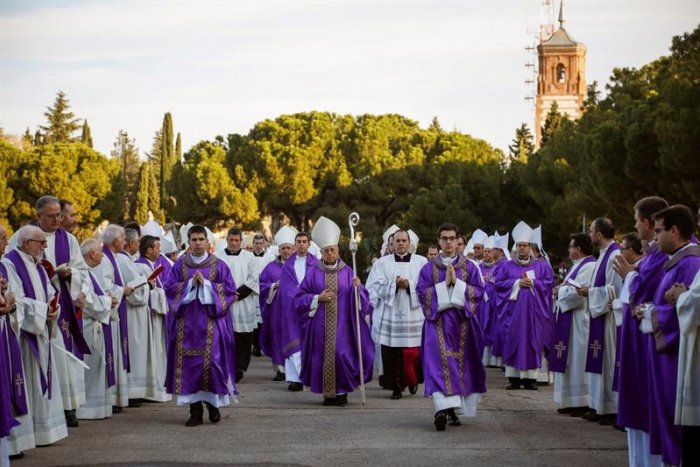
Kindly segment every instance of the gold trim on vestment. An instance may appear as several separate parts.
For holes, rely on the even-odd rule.
[[[207,334],[204,355],[203,369],[202,384],[202,391],[209,391],[209,379],[211,363],[211,354],[213,338],[214,321],[211,317],[207,315],[208,320],[207,325]]]
[[[296,339],[295,339],[290,342],[283,347],[283,352],[286,352],[293,347],[294,347],[300,344],[300,339],[298,338]]]
[[[184,316],[179,318],[177,329],[176,350],[177,352],[175,370],[175,393],[180,394],[182,386],[182,369],[183,365],[184,343]]]
[[[336,349],[337,317],[337,308],[338,304],[337,300],[338,280],[337,271],[327,271],[324,273],[325,283],[325,289],[331,289],[334,293],[334,297],[331,301],[325,302],[325,336],[323,366],[323,394],[325,398],[332,398],[336,396]]]

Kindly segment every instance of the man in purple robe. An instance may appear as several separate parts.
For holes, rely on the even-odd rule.
[[[185,426],[197,426],[203,423],[203,403],[207,406],[210,423],[218,423],[221,419],[219,407],[228,405],[237,392],[235,381],[235,358],[230,307],[235,298],[236,288],[229,268],[223,261],[208,253],[207,232],[203,226],[195,225],[188,230],[189,251],[177,260],[165,281],[164,285],[171,315],[168,325],[168,357],[166,379],[166,386],[168,393],[177,395],[177,404],[190,406],[190,416]]]
[[[516,256],[510,261],[501,266],[496,277],[496,290],[503,307],[500,318],[503,331],[503,361],[506,367],[505,374],[510,382],[506,389],[513,390],[521,389],[537,390],[536,382],[543,355],[545,334],[544,324],[549,320],[548,299],[547,294],[551,294],[548,280],[550,267],[545,262],[536,260],[531,252],[533,230],[524,222],[520,222],[511,233],[516,246]]]
[[[438,228],[437,235],[442,251],[434,260],[422,267],[416,288],[425,316],[421,349],[426,397],[432,396],[435,411],[434,422],[437,431],[444,431],[448,422],[452,427],[461,425],[458,415],[473,417],[482,394],[486,392],[485,370],[481,361],[483,342],[483,333],[476,314],[483,296],[483,282],[477,266],[457,251],[458,227],[453,224],[445,223]]]
[[[484,259],[479,263],[479,267],[484,283],[484,298],[480,306],[478,318],[483,330],[484,336],[484,348],[482,358],[483,365],[487,367],[491,366],[493,339],[493,327],[492,312],[494,308],[495,298],[495,281],[492,280],[497,264],[494,251],[495,245],[495,236],[489,236],[484,243]]]
[[[301,337],[304,333],[304,324],[308,321],[298,315],[294,306],[294,300],[308,271],[317,266],[318,260],[314,255],[309,252],[310,242],[310,235],[306,232],[298,232],[295,237],[295,251],[285,263],[282,268],[278,293],[278,299],[283,308],[283,325],[280,337],[282,345],[286,381],[289,383],[288,390],[295,392],[303,391],[303,385],[301,381]]]
[[[510,233],[501,235],[496,231],[494,234],[494,245],[493,252],[497,267],[493,269],[489,280],[492,284],[494,288],[494,296],[489,295],[490,312],[489,327],[488,331],[491,342],[489,366],[499,368],[504,368],[503,363],[503,353],[504,333],[503,318],[505,315],[505,305],[508,305],[502,299],[503,297],[495,291],[495,283],[501,266],[508,263],[511,259],[508,246]]]
[[[655,213],[652,217],[655,223],[654,229],[659,248],[671,256],[663,265],[664,273],[653,299],[653,306],[638,307],[635,311],[638,318],[642,318],[643,331],[648,331],[647,341],[649,346],[650,365],[649,370],[649,433],[651,454],[660,454],[664,463],[676,466],[681,465],[681,446],[683,427],[674,424],[680,329],[674,300],[667,293],[674,284],[683,284],[689,287],[700,267],[700,246],[690,242],[694,227],[693,215],[688,207],[681,205],[675,205]]]
[[[284,225],[277,233],[275,237],[279,255],[262,270],[259,279],[260,294],[259,301],[263,322],[260,333],[260,345],[263,352],[270,357],[276,373],[272,381],[285,381],[284,367],[285,359],[282,338],[282,329],[285,324],[285,304],[278,296],[283,265],[289,258],[293,251],[293,246],[297,230]]]
[[[649,366],[648,347],[645,335],[639,330],[639,323],[632,313],[637,304],[651,302],[663,274],[663,264],[669,255],[659,248],[654,239],[654,224],[652,217],[654,213],[668,207],[667,201],[661,197],[652,196],[640,199],[634,206],[635,228],[644,246],[644,256],[638,264],[631,264],[622,254],[616,258],[613,265],[615,271],[622,277],[624,282],[620,298],[622,309],[622,321],[617,359],[619,365],[617,377],[618,407],[617,425],[624,427],[627,432],[629,464],[660,465],[660,457],[651,455],[649,449],[649,434],[648,415],[649,399],[648,378]]]
[[[365,319],[372,311],[367,292],[353,272],[339,257],[340,228],[332,221],[322,216],[316,223],[311,234],[313,240],[321,249],[323,260],[307,272],[295,300],[295,307],[303,323],[301,379],[303,384],[310,387],[312,392],[323,394],[324,406],[343,406],[347,404],[347,395],[361,384],[371,381],[374,358],[374,345],[371,338],[370,328]],[[361,352],[364,375],[360,371],[360,356]],[[360,335],[357,335],[358,313],[358,306]],[[359,294],[360,302],[355,301]]]

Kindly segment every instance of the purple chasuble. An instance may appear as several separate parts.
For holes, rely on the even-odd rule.
[[[549,318],[547,294],[550,289],[547,280],[549,265],[545,262],[532,259],[524,264],[519,263],[515,258],[501,266],[496,277],[496,290],[502,303],[502,314],[498,319],[502,321],[503,339],[503,363],[518,370],[531,370],[540,368],[542,354],[544,350],[545,324]],[[534,271],[534,288],[522,288],[518,291],[517,300],[510,300],[510,296],[516,281],[520,281],[528,271]]]
[[[259,278],[259,303],[263,322],[260,331],[260,346],[264,354],[270,357],[274,365],[283,365],[285,359],[282,351],[281,334],[284,323],[284,308],[278,295],[279,287],[274,293],[272,300],[268,300],[270,297],[273,285],[280,279],[282,271],[283,264],[279,256],[274,261],[269,263],[262,271]]]
[[[605,325],[606,316],[602,315],[596,318],[590,316],[590,326],[586,364],[585,371],[589,373],[594,373],[601,374],[603,368]],[[613,252],[620,249],[619,245],[613,241],[607,249],[602,259],[591,287],[604,287],[606,284],[606,275],[607,265]]]
[[[464,256],[458,254],[453,261],[456,277],[466,283],[463,307],[452,307],[438,312],[437,292],[435,285],[446,280],[446,267],[439,256],[422,267],[416,287],[417,292],[425,317],[421,347],[424,381],[424,394],[427,398],[438,391],[447,396],[457,395],[465,397],[475,393],[486,393],[485,371],[481,359],[483,344],[483,331],[476,316],[483,298],[483,286],[476,266]]]
[[[304,325],[301,347],[302,360],[301,381],[315,393],[321,393],[327,398],[332,398],[339,394],[351,392],[360,385],[360,376],[358,354],[358,343],[354,288],[352,284],[353,270],[339,259],[337,268],[329,270],[321,260],[315,267],[308,270],[295,299],[295,308]],[[365,288],[360,286],[360,334],[365,383],[371,381],[372,377],[375,348],[371,338],[370,328],[364,317],[371,314],[372,308]],[[328,288],[336,291],[336,299],[325,303],[319,302],[314,317],[309,317],[310,309],[314,297]]]
[[[489,346],[493,344],[491,333],[492,324],[491,321],[491,313],[492,309],[491,300],[495,300],[495,284],[491,280],[496,264],[495,262],[489,265],[482,261],[479,266],[484,282],[484,293],[489,297],[488,301],[484,299],[480,303],[477,317],[482,328],[484,337],[483,346]]]
[[[119,323],[120,335],[122,340],[119,344],[124,364],[124,368],[128,373],[130,370],[130,365],[128,343],[128,324],[127,301],[125,296],[123,296],[118,306]],[[115,257],[111,250],[104,244],[102,250],[104,255],[109,261],[113,267],[115,283],[117,286],[124,287],[124,283]]]
[[[549,367],[550,371],[560,373],[566,373],[566,367],[568,359],[568,351],[570,343],[570,338],[572,318],[572,311],[558,313],[556,317],[555,329],[550,347],[551,351],[549,361]],[[577,265],[567,279],[575,280],[580,270],[584,265],[595,261],[594,256],[588,256]]]
[[[670,256],[657,247],[656,243],[651,243],[637,269],[638,274],[633,279],[629,287],[630,296],[629,303],[623,306],[623,311],[619,350],[616,359],[619,363],[618,368],[618,391],[619,395],[618,410],[618,425],[647,432],[649,428],[649,385],[648,381],[649,363],[647,337],[639,329],[639,321],[633,314],[633,310],[637,305],[652,301],[664,273],[663,264]]]
[[[491,355],[495,357],[503,357],[503,349],[504,333],[503,324],[504,308],[507,303],[503,303],[503,296],[496,290],[495,285],[503,265],[507,264],[509,260],[503,257],[495,263],[497,264],[492,271],[490,281],[493,287],[489,296],[489,306],[491,315],[489,323],[489,337],[492,343]]]
[[[553,296],[552,291],[555,283],[553,267],[545,257],[541,256],[534,261],[544,265],[543,270],[545,274],[541,277],[538,277],[539,281],[544,284],[545,290],[545,312],[540,316],[543,320],[542,325],[543,343],[544,353],[547,358],[551,360],[550,351],[550,345],[553,339],[555,328],[555,317],[553,303]]]
[[[39,341],[38,336],[22,330],[21,334],[28,343],[31,352],[37,363],[39,370],[42,393],[46,395],[51,399],[51,368],[52,352],[50,343],[47,343],[48,351],[48,365],[46,373],[42,370],[41,361],[39,350]],[[17,250],[12,250],[4,256],[12,263],[22,283],[23,289],[25,296],[36,301],[36,296],[29,273],[23,260],[20,254]],[[48,287],[50,283],[47,272],[41,264],[37,262],[36,267],[46,298],[48,295]]]
[[[234,337],[230,308],[235,298],[236,287],[229,268],[225,263],[212,254],[200,263],[195,263],[189,254],[185,254],[177,260],[164,280],[164,287],[168,301],[170,318],[167,323],[168,331],[166,389],[169,394],[186,395],[204,391],[220,395],[238,394],[234,381],[235,365]],[[213,304],[204,304],[199,300],[200,285],[195,285],[197,296],[189,303],[183,303],[189,282],[198,271],[211,283]]]
[[[283,326],[281,330],[281,336],[282,352],[285,359],[296,353],[301,351],[301,337],[305,331],[305,326],[308,321],[297,314],[294,305],[295,297],[299,290],[299,284],[294,267],[297,254],[293,253],[282,268],[277,300],[282,307],[283,317]],[[307,254],[305,263],[306,273],[317,265],[318,259],[311,254]]]
[[[11,323],[10,315],[4,316],[5,326],[5,330],[0,336],[0,345],[3,345],[2,340],[5,339],[7,367],[10,385],[7,393],[17,416],[28,414],[26,391],[24,381],[24,372],[22,364],[21,350],[19,344],[18,336],[14,332]],[[10,281],[5,265],[0,262],[0,278]],[[4,360],[0,357],[0,363]]]
[[[24,389],[23,372],[18,374],[19,379],[15,382],[15,372],[13,366],[16,363],[9,352],[12,338],[16,343],[16,339],[10,325],[9,315],[0,318],[4,322],[5,328],[0,334],[0,439],[9,435],[11,429],[20,424],[13,417],[13,399],[20,396],[25,403],[25,414],[26,412],[26,398],[24,394]],[[8,275],[4,265],[0,263],[0,278],[7,280]],[[20,363],[20,372],[21,372],[21,360]]]
[[[700,266],[700,246],[690,245],[673,256],[664,265],[664,274],[654,296],[655,309],[652,316],[653,333],[647,336],[650,360],[649,375],[649,428],[650,450],[652,454],[661,454],[663,462],[680,466],[681,456],[682,427],[674,424],[680,331],[675,304],[669,304],[664,297],[665,292],[675,283],[683,283],[689,288]]]
[[[106,324],[101,323],[105,348],[105,364],[107,380],[107,387],[111,387],[115,385],[116,381],[115,377],[114,356],[114,350],[111,326],[111,322]],[[101,296],[106,295],[91,271],[88,271],[89,276],[96,295]]]

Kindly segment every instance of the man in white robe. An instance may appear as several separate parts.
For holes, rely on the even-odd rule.
[[[238,229],[232,227],[227,234],[227,247],[222,251],[215,252],[215,255],[226,263],[230,270],[237,288],[236,295],[236,300],[232,305],[233,327],[234,331],[236,362],[236,383],[242,379],[249,366],[252,352],[254,332],[258,323],[256,304],[258,300],[259,291],[258,278],[255,273],[254,257],[252,253],[242,248],[243,233]]]
[[[22,317],[21,322],[20,346],[22,355],[29,419],[20,418],[21,425],[12,430],[8,439],[9,455],[19,455],[21,451],[32,447],[52,444],[68,435],[55,356],[57,351],[51,348],[50,334],[59,334],[55,321],[59,314],[55,299],[55,291],[50,282],[47,274],[40,262],[43,257],[46,240],[46,235],[39,227],[24,226],[14,236],[16,248],[5,255],[2,260],[7,270],[11,293],[15,294],[18,316]]]
[[[136,267],[133,257],[138,255],[139,247],[139,236],[137,231],[132,229],[125,229],[125,245],[123,250],[115,255],[124,283],[135,290],[126,298],[128,314],[128,334],[130,365],[130,370],[128,376],[128,391],[129,407],[140,407],[143,398],[147,397],[148,389],[154,390],[155,386],[155,375],[153,363],[154,351],[153,332],[149,306],[149,288],[146,282],[148,275],[142,273],[141,269]]]
[[[416,292],[416,286],[421,269],[427,263],[427,259],[422,256],[409,253],[410,237],[406,231],[400,230],[394,233],[394,254],[385,256],[378,260],[373,267],[374,271],[366,286],[373,306],[378,306],[378,300],[382,300],[381,313],[378,317],[376,341],[381,347],[381,357],[383,364],[383,388],[392,390],[392,399],[401,399],[404,388],[408,387],[411,394],[415,394],[419,382],[423,382],[420,361],[420,350],[422,330],[425,317]]]
[[[120,413],[123,407],[129,406],[128,377],[128,370],[130,361],[129,354],[128,331],[124,328],[128,327],[128,313],[126,307],[126,300],[135,290],[124,281],[122,273],[117,262],[117,258],[125,245],[125,233],[122,227],[111,223],[105,229],[102,234],[104,256],[100,264],[95,270],[95,274],[105,287],[105,292],[115,299],[117,304],[112,310],[112,321],[111,325],[115,352],[115,371],[116,381],[113,413]]]
[[[143,288],[150,288],[149,295],[150,320],[152,331],[152,353],[148,357],[150,364],[148,369],[149,375],[145,398],[151,401],[164,402],[171,400],[172,396],[165,391],[165,380],[167,359],[166,346],[166,319],[168,308],[163,282],[165,271],[160,274],[149,282],[149,287]],[[140,240],[139,249],[140,256],[135,265],[142,275],[150,277],[157,267],[156,262],[160,256],[160,242],[159,238],[145,234]]]
[[[585,234],[571,234],[568,250],[572,264],[561,285],[554,289],[556,300],[556,320],[552,350],[552,370],[554,374],[554,400],[559,406],[558,413],[581,417],[588,411],[588,386],[585,372],[589,327],[589,319],[587,299],[577,293],[576,285],[589,284],[595,267],[595,259],[592,255],[593,247],[590,238]]]
[[[614,240],[615,229],[611,220],[607,218],[597,218],[590,224],[589,233],[593,244],[599,246],[599,254],[589,286],[584,286],[578,289],[581,295],[588,298],[590,317],[588,352],[586,367],[588,378],[590,411],[582,417],[586,420],[598,422],[603,425],[612,425],[616,422],[618,395],[613,389],[613,383],[615,364],[617,326],[621,325],[621,317],[613,312],[612,301],[621,295],[622,279],[613,269],[614,258],[620,255],[619,246]],[[600,337],[596,332],[596,318],[601,326]]]
[[[112,308],[116,301],[105,292],[105,286],[92,271],[100,265],[103,257],[102,246],[95,238],[89,238],[82,243],[81,250],[85,261],[89,268],[88,275],[88,280],[83,283],[83,293],[85,297],[83,309],[83,325],[84,335],[90,346],[91,354],[85,356],[85,362],[90,369],[85,370],[86,402],[77,410],[78,419],[102,419],[111,417],[114,399],[113,386],[115,382],[114,361],[114,346],[112,341],[111,320],[111,314]]]
[[[259,292],[259,278],[261,273],[266,266],[276,258],[276,254],[267,254],[266,249],[266,243],[264,235],[258,232],[254,234],[252,240],[253,266],[253,276],[258,282],[257,289]],[[256,327],[254,331],[253,338],[252,354],[258,357],[262,355],[260,344],[260,331],[263,321],[259,300],[256,300]]]

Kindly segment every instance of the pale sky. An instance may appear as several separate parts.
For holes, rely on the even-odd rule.
[[[248,1],[200,0],[78,1],[0,0],[0,125],[6,133],[18,134],[46,123],[42,112],[52,103],[59,88],[66,93],[76,116],[89,120],[96,149],[108,155],[120,128],[126,130],[143,153],[150,149],[153,136],[167,111],[172,112],[175,131],[182,133],[184,152],[198,141],[232,133],[246,134],[256,122],[283,114],[316,110],[344,114],[397,113],[418,121],[425,128],[436,115],[444,128],[466,132],[506,151],[521,121],[533,125],[534,108],[523,99],[527,92],[525,63],[535,59],[524,51],[540,23],[540,0],[366,1]],[[613,67],[638,67],[668,53],[672,36],[692,31],[700,22],[700,0],[569,0],[565,2],[566,30],[587,47],[587,82],[607,83]],[[560,0],[555,0],[555,18]]]

